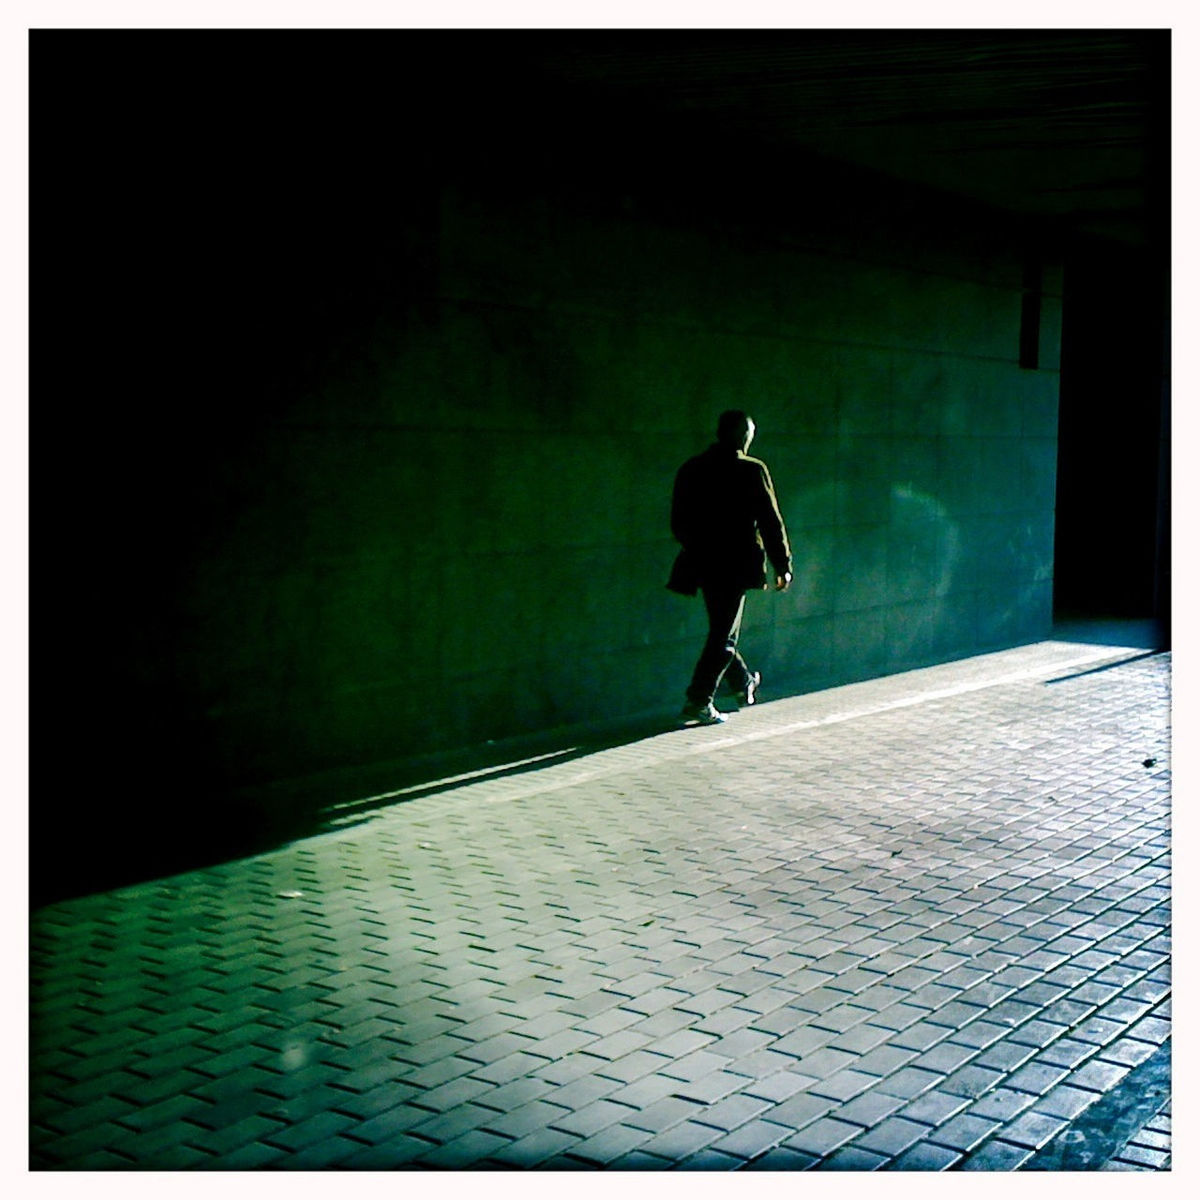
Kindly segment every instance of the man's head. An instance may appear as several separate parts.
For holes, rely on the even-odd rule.
[[[717,440],[723,445],[746,453],[754,436],[756,427],[751,417],[743,410],[727,410],[720,415],[717,428]]]

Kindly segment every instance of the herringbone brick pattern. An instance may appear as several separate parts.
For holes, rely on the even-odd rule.
[[[522,774],[476,781],[379,809],[368,819],[257,858],[50,906],[32,916],[32,1163],[35,1168],[592,1168],[1006,1170],[1020,1167],[1169,1038],[1168,656],[1049,643],[747,710],[717,729],[686,729]],[[1169,1117],[1126,1148],[1118,1165],[1133,1170],[1169,1164]]]

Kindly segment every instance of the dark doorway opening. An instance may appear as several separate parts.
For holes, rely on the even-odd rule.
[[[1081,240],[1073,246],[1066,261],[1060,402],[1055,554],[1055,620],[1135,619],[1154,623],[1160,647],[1169,644],[1170,610],[1169,388],[1167,346],[1167,274],[1152,253],[1114,243]]]

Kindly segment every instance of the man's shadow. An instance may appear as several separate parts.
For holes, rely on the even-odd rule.
[[[90,821],[87,830],[72,829],[73,837],[56,836],[53,821],[43,822],[30,847],[30,908],[204,869],[269,852],[319,834],[361,826],[394,806],[484,781],[519,777],[680,729],[679,719],[672,711],[609,722],[591,729],[574,728],[522,737],[432,755],[249,788],[224,790],[163,772],[162,786],[143,796],[130,787],[68,819]]]

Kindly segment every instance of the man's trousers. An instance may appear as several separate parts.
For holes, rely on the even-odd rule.
[[[709,631],[687,692],[688,703],[702,706],[712,702],[722,678],[731,670],[735,673],[729,678],[735,689],[743,688],[752,676],[737,649],[745,598],[744,589],[718,585],[701,585],[701,590],[709,621]]]

